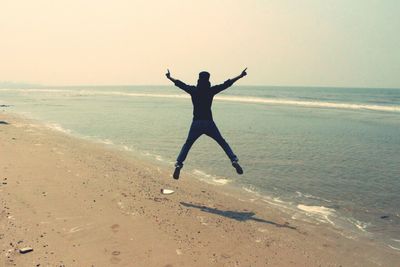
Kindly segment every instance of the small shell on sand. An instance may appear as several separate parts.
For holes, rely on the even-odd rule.
[[[167,189],[161,189],[161,193],[165,195],[173,194],[175,192],[173,190]]]

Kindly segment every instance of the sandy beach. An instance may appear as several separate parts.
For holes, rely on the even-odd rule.
[[[37,123],[2,111],[0,119],[0,197],[1,205],[0,222],[1,266],[228,266],[400,266],[400,253],[376,244],[371,240],[355,240],[347,238],[326,226],[295,220],[275,208],[253,200],[245,194],[201,182],[183,171],[181,180],[176,181],[171,178],[172,170],[141,161],[126,152],[118,151],[107,146],[79,139],[47,128]],[[171,195],[161,195],[160,188],[169,188],[177,191]],[[19,248],[32,247],[33,251],[21,255]]]

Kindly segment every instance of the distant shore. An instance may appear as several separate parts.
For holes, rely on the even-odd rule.
[[[170,176],[171,170],[140,161],[104,145],[78,139],[52,130],[10,113],[0,112],[0,197],[1,205],[0,222],[1,266],[206,266],[400,266],[400,253],[377,245],[372,240],[354,240],[346,238],[324,226],[295,220],[273,207],[251,201],[250,196],[233,191],[220,191],[218,187],[201,182],[184,173],[181,180],[175,181]],[[160,188],[168,188],[176,191],[171,195],[161,195]],[[34,250],[22,255],[19,249],[29,246]]]

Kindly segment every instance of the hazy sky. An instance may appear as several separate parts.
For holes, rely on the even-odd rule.
[[[167,66],[171,71],[172,75],[190,83],[195,83],[199,70],[210,70],[212,82],[220,82],[231,76],[237,75],[246,66],[250,74],[240,84],[265,85],[342,86],[373,87],[400,87],[400,0],[248,0],[244,1],[226,0],[161,0],[157,1],[113,0],[0,0],[0,81],[9,81],[58,85],[97,84],[169,84],[164,75]]]

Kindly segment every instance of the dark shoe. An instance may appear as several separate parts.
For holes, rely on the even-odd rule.
[[[234,161],[233,160],[232,165],[236,170],[237,173],[241,175],[242,173],[243,175],[243,170],[241,166],[239,165],[238,161]]]
[[[182,164],[177,164],[179,163],[175,164],[175,169],[173,174],[173,178],[177,180],[179,179],[180,171],[183,166]]]

